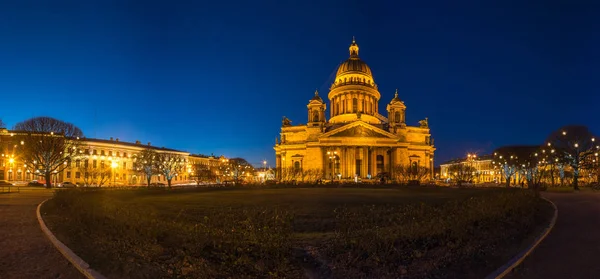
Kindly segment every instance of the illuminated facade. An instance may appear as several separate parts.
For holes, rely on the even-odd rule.
[[[164,152],[174,153],[183,157],[186,166],[180,173],[172,179],[172,184],[190,183],[193,178],[193,164],[207,165],[211,168],[218,168],[224,158],[220,157],[194,155],[187,152],[161,147],[153,147],[150,143],[144,144],[138,141],[136,143],[124,142],[111,138],[109,140],[82,138],[82,154],[79,160],[73,162],[69,162],[65,169],[52,175],[52,183],[70,182],[82,185],[87,184],[109,186],[146,185],[146,181],[142,174],[134,169],[133,156],[145,149],[150,148],[159,153]],[[18,148],[20,144],[18,132],[0,129],[0,180],[25,184],[31,180],[44,180],[25,168],[23,163],[19,161]],[[152,177],[151,183],[166,183],[165,177],[158,174]],[[90,176],[102,176],[97,170],[106,169],[108,173],[105,179]]]
[[[335,79],[328,94],[329,104],[329,120],[326,119],[326,105],[317,91],[307,105],[307,124],[292,125],[290,120],[284,117],[279,138],[275,143],[276,163],[278,170],[290,168],[299,169],[317,169],[322,171],[324,179],[342,179],[359,177],[368,178],[384,173],[392,173],[394,166],[400,164],[425,167],[433,170],[434,147],[427,119],[419,121],[419,126],[407,126],[405,117],[406,105],[399,99],[397,90],[394,98],[385,107],[387,117],[380,114],[379,102],[381,95],[375,82],[371,70],[367,64],[359,58],[359,48],[354,39],[349,49],[350,57],[339,66]]]

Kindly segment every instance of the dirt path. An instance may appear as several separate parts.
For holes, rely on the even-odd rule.
[[[0,194],[0,278],[6,279],[11,278],[67,278],[72,279],[84,278],[56,249],[41,231],[36,216],[36,207],[42,201],[52,196],[52,192],[42,189],[27,189],[18,193]]]
[[[600,254],[600,193],[585,192],[577,193],[545,193],[544,196],[554,202],[558,208],[558,217],[556,225],[549,235],[527,259],[511,274],[505,278],[598,278],[600,273],[600,265],[598,261]]]

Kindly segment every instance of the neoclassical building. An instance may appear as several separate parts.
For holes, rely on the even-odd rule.
[[[77,161],[68,163],[62,171],[54,173],[51,177],[53,183],[70,182],[78,184],[98,184],[99,179],[85,178],[85,172],[98,169],[111,168],[110,179],[103,184],[107,186],[145,185],[146,181],[142,174],[134,168],[133,156],[145,149],[151,149],[159,153],[166,152],[175,154],[180,156],[185,160],[186,166],[172,181],[173,184],[190,183],[193,179],[193,166],[197,164],[204,165],[212,169],[225,165],[225,157],[195,155],[185,151],[154,146],[149,143],[144,144],[139,141],[134,142],[126,142],[111,138],[107,139],[81,138],[83,155]],[[26,169],[19,155],[20,136],[25,134],[20,131],[11,131],[0,127],[0,180],[5,180],[9,182],[21,185],[33,180],[43,180],[43,178]],[[158,174],[152,177],[152,182],[166,183],[165,176]]]
[[[426,118],[418,122],[418,126],[407,126],[405,117],[406,107],[399,97],[397,90],[393,99],[385,106],[386,116],[380,114],[379,103],[381,96],[370,68],[359,56],[359,48],[354,39],[349,47],[350,57],[338,67],[336,76],[327,96],[329,100],[329,120],[326,115],[326,104],[317,91],[307,105],[307,124],[293,125],[289,119],[283,118],[280,136],[275,145],[276,161],[278,169],[294,168],[299,169],[322,169],[324,178],[352,178],[356,177],[367,178],[383,173],[392,173],[395,165],[405,165],[426,167],[432,170],[435,149]]]

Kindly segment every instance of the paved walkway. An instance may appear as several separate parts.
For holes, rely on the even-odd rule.
[[[78,279],[84,277],[56,249],[42,232],[39,226],[36,215],[36,207],[42,201],[52,196],[52,192],[42,189],[29,189],[16,193],[0,194],[0,278],[6,279],[11,278],[71,278]]]
[[[600,193],[588,192],[580,192],[578,193],[544,193],[544,196],[554,202],[558,208],[558,218],[554,229],[529,257],[511,274],[505,278],[600,278]]]

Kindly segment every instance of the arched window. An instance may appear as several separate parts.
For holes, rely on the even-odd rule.
[[[300,170],[301,166],[300,167],[300,163],[301,162],[297,161],[295,162],[294,163],[294,169],[296,170]]]
[[[313,110],[313,122],[318,122],[319,120],[319,112],[317,110]]]
[[[339,115],[340,113],[340,104],[338,101],[336,104],[335,111],[335,115]]]
[[[358,101],[357,98],[353,98],[353,108],[352,112],[355,113],[357,112],[358,108],[357,109],[358,105]]]
[[[411,173],[415,175],[418,173],[418,167],[417,162],[412,162],[411,167]]]
[[[398,123],[400,122],[400,112],[398,111],[396,111],[394,117],[395,122]]]

